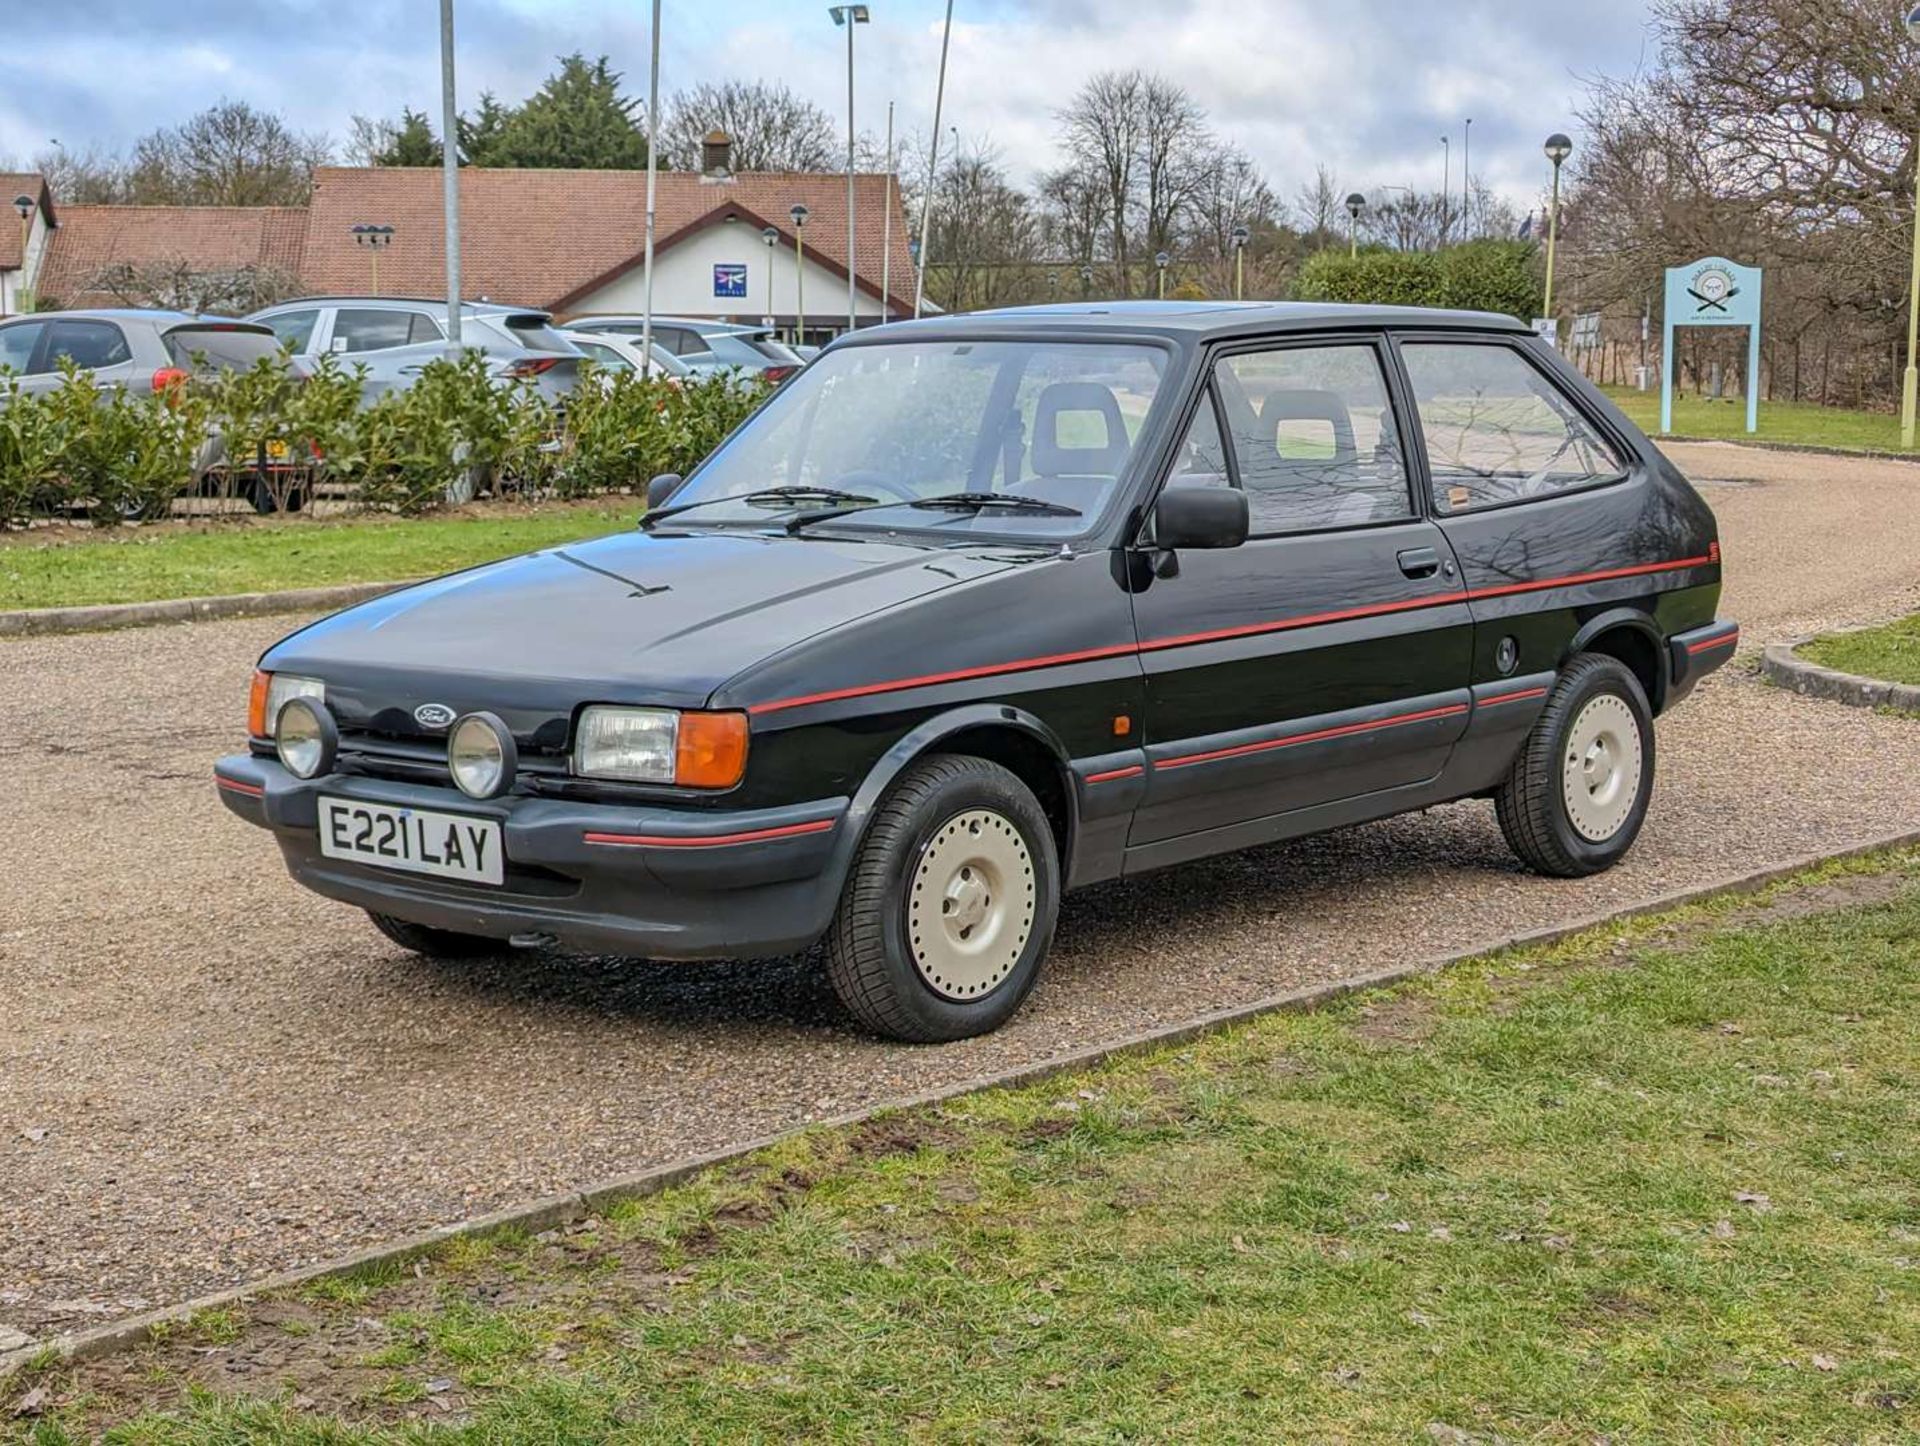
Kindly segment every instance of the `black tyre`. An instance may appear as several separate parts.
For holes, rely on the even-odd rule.
[[[1563,670],[1535,727],[1496,795],[1496,813],[1507,842],[1524,863],[1537,872],[1554,877],[1579,877],[1601,872],[1625,856],[1640,832],[1651,797],[1655,772],[1655,739],[1650,708],[1638,679],[1615,658],[1582,653]]]
[[[1012,772],[981,758],[941,754],[918,762],[903,775],[879,808],[855,858],[826,944],[833,988],[854,1016],[875,1032],[915,1043],[953,1040],[991,1032],[1015,1012],[1035,983],[1055,927],[1060,889],[1058,854],[1051,828],[1034,794]]]
[[[472,958],[504,952],[508,947],[504,941],[488,937],[472,935],[425,926],[368,910],[368,917],[381,933],[404,948],[429,958],[444,959]]]

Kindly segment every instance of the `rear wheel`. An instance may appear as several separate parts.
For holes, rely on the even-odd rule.
[[[507,946],[503,941],[489,937],[472,935],[425,926],[369,910],[368,917],[381,933],[404,948],[429,958],[444,959],[469,958],[504,952]]]
[[[985,759],[937,755],[910,768],[882,803],[855,858],[828,941],[828,968],[834,988],[852,1014],[874,1031],[914,1043],[952,1040],[990,1032],[1012,1015],[1032,988],[1051,941],[1059,897],[1059,865],[1052,831],[1034,794],[1010,771]]]
[[[1535,727],[1496,796],[1496,811],[1503,833],[1516,854],[1535,871],[1555,877],[1580,877],[1608,869],[1628,852],[1642,827],[1654,784],[1655,742],[1650,709],[1638,679],[1615,658],[1583,653],[1564,668]]]

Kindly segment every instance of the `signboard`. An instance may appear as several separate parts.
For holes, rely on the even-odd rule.
[[[747,294],[747,265],[743,263],[714,263],[713,268],[713,293],[716,298],[745,298]]]
[[[1575,315],[1572,336],[1572,345],[1577,350],[1597,350],[1601,343],[1602,314],[1595,312]]]
[[[1671,432],[1674,331],[1679,326],[1746,327],[1749,333],[1749,352],[1746,372],[1748,433],[1756,432],[1760,358],[1762,270],[1745,267],[1721,257],[1711,257],[1666,271],[1661,420],[1661,433]]]
[[[1550,346],[1558,348],[1558,322],[1556,318],[1535,318],[1531,324],[1536,334]]]

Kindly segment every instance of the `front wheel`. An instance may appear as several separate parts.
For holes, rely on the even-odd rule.
[[[1642,827],[1654,784],[1655,742],[1650,709],[1639,681],[1620,661],[1600,654],[1581,654],[1563,670],[1522,751],[1496,795],[1496,815],[1510,847],[1532,870],[1554,877],[1580,877],[1604,871],[1626,855]]]
[[[984,759],[945,754],[921,761],[906,772],[880,806],[856,857],[828,936],[827,965],[835,991],[852,1014],[875,1032],[911,1042],[948,1041],[991,1032],[1011,1017],[1034,985],[1052,937],[1060,889],[1059,859],[1051,827],[1032,791],[1010,771]]]

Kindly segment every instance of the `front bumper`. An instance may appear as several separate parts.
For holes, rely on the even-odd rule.
[[[851,846],[845,797],[767,810],[720,812],[600,804],[517,796],[479,803],[451,788],[340,774],[301,781],[274,760],[243,754],[222,759],[214,769],[218,793],[231,812],[274,833],[294,879],[326,897],[435,928],[488,937],[547,936],[570,948],[669,959],[773,957],[806,949],[825,931],[836,905]],[[317,799],[324,796],[449,812],[501,822],[507,858],[505,883],[495,887],[326,858],[320,852]]]

